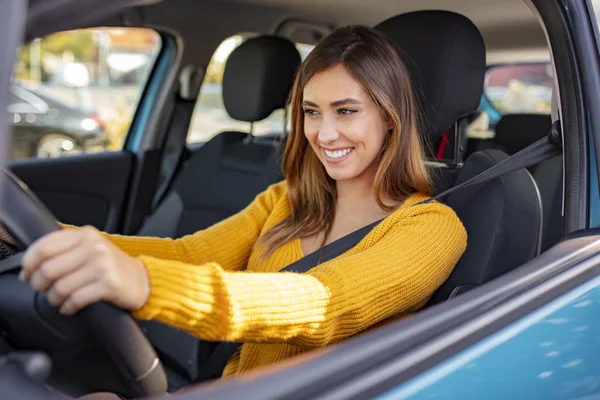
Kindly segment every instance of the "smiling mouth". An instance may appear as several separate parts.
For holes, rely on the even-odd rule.
[[[322,151],[328,161],[335,162],[339,162],[345,160],[351,153],[354,149],[355,148],[349,148],[337,150],[329,150],[322,148]]]

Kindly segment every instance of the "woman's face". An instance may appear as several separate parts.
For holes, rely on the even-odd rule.
[[[342,64],[313,76],[306,85],[303,92],[304,131],[306,138],[324,166],[329,176],[336,181],[345,181],[360,178],[367,174],[374,174],[376,169],[375,161],[380,153],[391,126],[384,119],[379,109],[361,85],[347,71]]]

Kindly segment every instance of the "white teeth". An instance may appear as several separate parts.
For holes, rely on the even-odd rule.
[[[347,148],[347,149],[335,151],[323,150],[327,157],[332,158],[340,158],[346,155],[353,150],[351,149],[353,148]]]

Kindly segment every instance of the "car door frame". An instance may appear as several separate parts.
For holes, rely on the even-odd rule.
[[[129,152],[134,155],[134,169],[131,177],[125,210],[123,211],[121,232],[125,234],[135,234],[146,216],[151,210],[152,201],[154,197],[163,151],[164,140],[161,140],[167,132],[173,110],[173,100],[183,52],[183,45],[175,35],[162,31],[157,31],[161,36],[163,43],[161,53],[157,59],[150,77],[142,93],[125,141],[123,151]]]
[[[45,163],[53,163],[52,167],[60,171],[69,171],[73,181],[82,180],[88,184],[92,183],[76,169],[78,162],[84,163],[89,156],[96,165],[102,165],[106,159],[113,173],[121,170],[123,174],[111,188],[113,192],[111,206],[103,225],[99,225],[98,216],[94,221],[98,228],[111,233],[136,233],[136,227],[147,213],[153,196],[162,152],[161,143],[150,139],[162,134],[167,128],[170,117],[169,101],[173,92],[183,48],[176,35],[151,27],[160,36],[161,46],[143,87],[126,135],[123,146],[121,150],[90,154],[82,154],[62,159],[41,160],[34,158],[11,161],[11,167],[19,170],[23,173],[22,179],[29,183],[26,177],[35,178],[37,184],[33,191],[42,191],[44,196],[55,195],[54,202],[60,201],[62,194],[72,196],[78,193],[73,191],[68,193],[64,190],[54,194],[51,187],[44,186],[43,179],[37,179],[37,170],[43,171]],[[54,23],[43,30],[44,36],[63,31],[60,24]],[[97,190],[84,192],[80,197],[101,195],[103,190],[99,185]],[[102,24],[79,24],[77,29],[90,29]],[[137,26],[145,28],[143,19]],[[92,224],[84,218],[86,224]]]
[[[0,41],[0,53],[2,56],[1,61],[0,89],[2,93],[0,96],[0,110],[6,110],[9,103],[10,93],[9,89],[11,76],[14,64],[16,60],[16,51],[22,39],[25,29],[27,2],[23,0],[8,0],[0,3],[0,20],[5,34],[4,40]],[[5,111],[5,116],[0,123],[0,164],[4,165],[5,161],[8,157],[9,138],[9,134],[11,127],[9,123],[8,113]],[[0,195],[4,179],[4,175],[0,173]]]

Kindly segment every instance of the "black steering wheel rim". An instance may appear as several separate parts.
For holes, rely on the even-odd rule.
[[[128,391],[127,395],[132,397],[151,396],[165,393],[167,389],[167,379],[159,358],[145,335],[130,314],[107,303],[96,303],[81,311],[78,315],[88,331],[92,333],[99,344],[103,347],[119,370],[123,385]],[[52,214],[24,183],[9,171],[5,170],[3,197],[0,203],[0,217],[5,228],[21,248],[26,248],[43,236],[61,228]],[[41,301],[45,302],[45,295]]]

